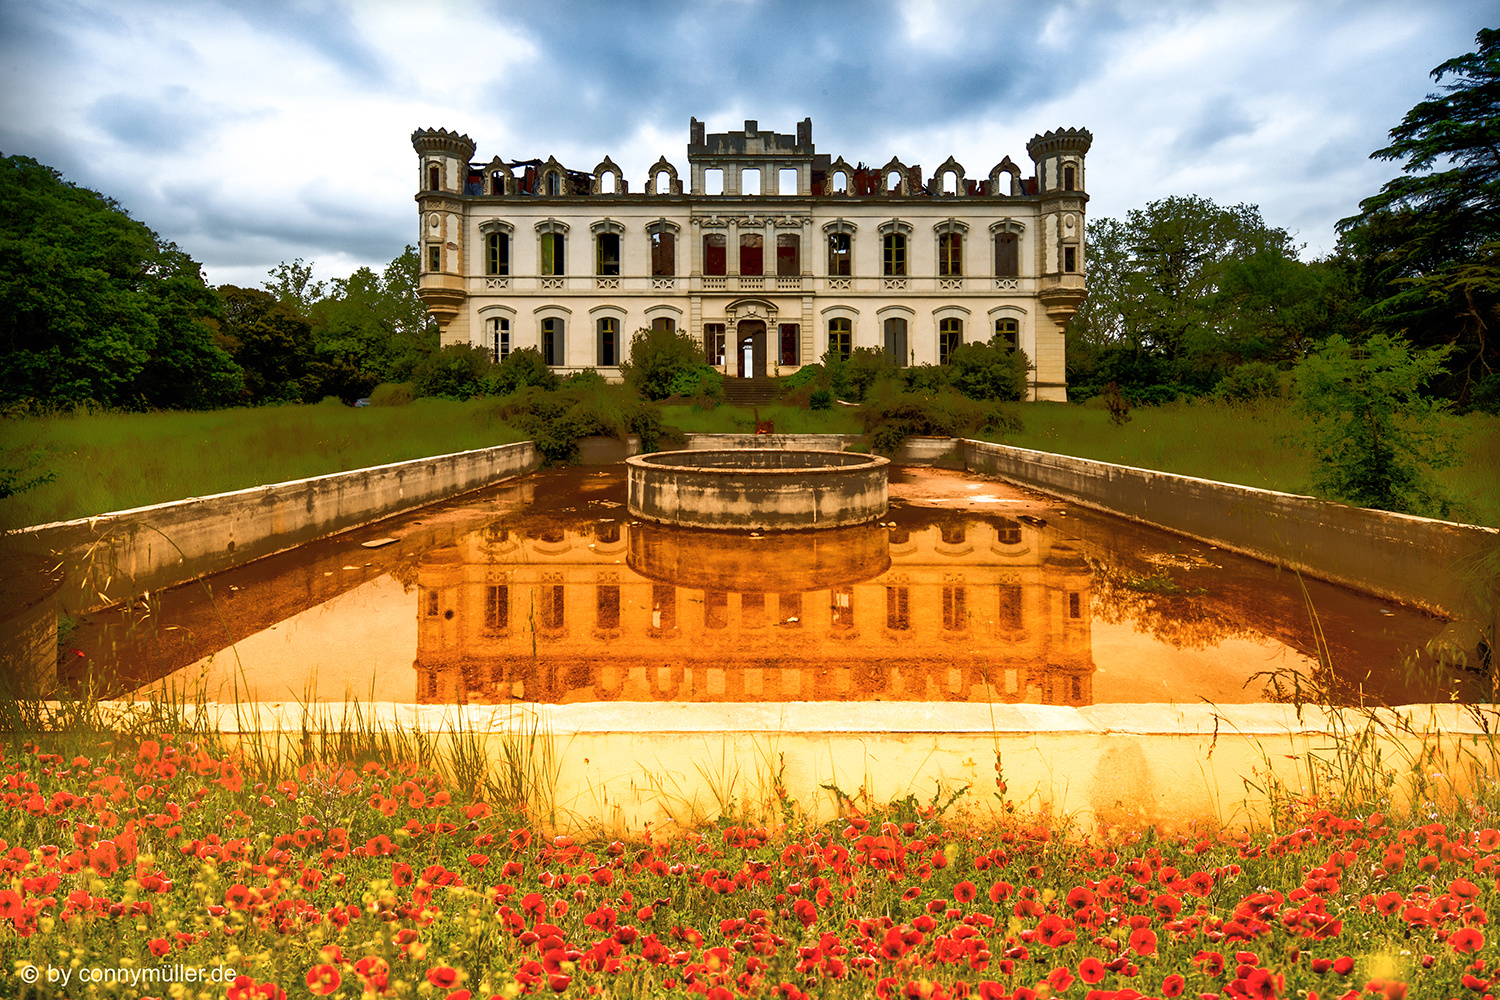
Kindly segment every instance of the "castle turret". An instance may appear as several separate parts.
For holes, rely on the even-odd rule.
[[[1040,200],[1036,244],[1036,272],[1038,276],[1038,298],[1056,331],[1055,337],[1038,338],[1038,357],[1033,359],[1038,371],[1037,398],[1061,398],[1063,376],[1044,379],[1041,373],[1065,371],[1063,329],[1086,297],[1084,247],[1086,191],[1084,161],[1093,139],[1090,131],[1073,128],[1050,131],[1033,137],[1026,148],[1036,167],[1036,192]]]
[[[463,275],[465,266],[464,219],[466,212],[464,194],[468,180],[469,164],[477,146],[469,137],[443,129],[414,131],[410,139],[419,158],[419,188],[416,196],[419,212],[421,271],[418,294],[440,326],[440,344],[468,343],[469,337]]]

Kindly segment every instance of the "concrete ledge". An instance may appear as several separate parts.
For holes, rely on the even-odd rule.
[[[681,450],[710,450],[756,448],[822,451],[845,451],[860,440],[860,435],[818,434],[722,434],[690,433],[685,435],[687,442]]]
[[[1326,712],[1283,705],[1108,705],[1082,709],[1052,706],[894,703],[793,703],[749,705],[629,704],[438,706],[379,703],[359,707],[363,726],[425,732],[440,741],[456,733],[473,734],[492,761],[523,762],[542,814],[558,829],[626,832],[758,815],[774,822],[788,800],[815,821],[839,814],[833,786],[866,808],[914,795],[921,800],[967,788],[959,806],[980,819],[1002,813],[1008,800],[1023,809],[1070,815],[1086,830],[1096,823],[1259,823],[1270,818],[1274,790],[1299,796],[1313,793],[1316,759],[1333,763],[1338,747],[1351,733],[1367,733],[1392,774],[1402,775],[1418,760],[1461,795],[1495,773],[1496,746],[1484,736],[1500,723],[1496,710],[1424,705],[1369,711]],[[332,731],[353,722],[347,705],[259,704],[201,706],[207,724],[234,738],[297,745],[305,727]],[[997,767],[1008,786],[1004,801],[994,795]]]
[[[966,439],[963,451],[967,467],[1093,508],[1171,530],[1198,540],[1361,591],[1487,626],[1493,637],[1500,598],[1500,530],[1348,506],[1312,498]]]
[[[63,562],[67,580],[59,594],[60,606],[71,611],[89,610],[236,566],[312,540],[473,490],[535,469],[539,463],[534,446],[528,441],[339,473],[21,529],[11,540],[23,551],[52,554]]]

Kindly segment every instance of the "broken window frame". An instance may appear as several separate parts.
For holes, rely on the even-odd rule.
[[[434,243],[428,245],[427,264],[427,270],[431,273],[437,273],[443,270],[442,264],[443,260],[442,248],[440,244]]]
[[[509,266],[510,260],[510,238],[508,233],[502,232],[489,232],[486,237],[486,274],[494,276],[508,276],[510,272]]]
[[[703,327],[704,347],[707,364],[714,366],[721,366],[725,364],[726,335],[726,326],[722,323],[707,323]]]
[[[799,277],[801,273],[800,252],[800,234],[794,233],[779,233],[776,237],[776,276],[781,277]]]
[[[613,231],[601,231],[596,234],[596,275],[603,277],[619,277],[621,272],[621,234]]]
[[[510,352],[510,319],[505,317],[494,317],[489,320],[492,350],[492,361],[499,364]]]
[[[764,276],[764,233],[743,230],[739,235],[739,274],[745,276]]]
[[[1012,317],[1000,317],[995,320],[995,326],[994,343],[998,346],[1003,343],[1013,351],[1019,348],[1019,321]]]
[[[1076,273],[1078,270],[1077,262],[1078,256],[1078,248],[1073,245],[1065,245],[1063,248],[1063,267],[1062,269],[1064,273]]]
[[[702,274],[706,276],[723,276],[727,274],[727,234],[723,232],[712,232],[703,234],[703,267]]]
[[[782,323],[778,325],[779,355],[779,365],[786,366],[799,366],[800,346],[800,324]]]
[[[941,317],[938,326],[938,361],[940,365],[947,364],[954,351],[963,344],[963,320],[958,317]]]
[[[550,277],[560,277],[566,275],[566,233],[553,229],[541,231],[539,238],[540,250],[540,275]]]
[[[620,352],[620,321],[617,317],[605,316],[598,319],[596,325],[596,358],[598,367],[614,367],[619,364]]]
[[[962,261],[963,233],[955,231],[946,231],[938,234],[938,276],[943,277],[959,277],[963,275]]]
[[[649,229],[649,237],[651,248],[652,277],[672,277],[676,276],[675,230],[659,225]]]
[[[828,322],[828,350],[837,353],[840,358],[847,361],[852,354],[852,320],[847,317],[831,317]]]

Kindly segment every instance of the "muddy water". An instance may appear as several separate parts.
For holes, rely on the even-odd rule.
[[[1464,673],[1409,668],[1410,656],[1444,628],[1440,620],[1202,545],[991,481],[939,470],[893,469],[890,513],[881,523],[829,531],[759,536],[674,529],[630,521],[625,508],[623,467],[544,473],[301,548],[84,622],[67,638],[61,676],[102,676],[116,691],[186,688],[213,700],[459,702],[978,700],[1073,705],[1157,702],[1239,703],[1318,695],[1345,702],[1400,703],[1476,698],[1478,680]]]

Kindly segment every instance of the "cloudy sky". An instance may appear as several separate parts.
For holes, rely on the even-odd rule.
[[[1367,158],[1410,107],[1434,89],[1432,66],[1473,48],[1477,29],[1498,26],[1490,0],[1252,2],[916,0],[472,3],[290,0],[224,3],[153,0],[0,0],[0,153],[33,156],[77,183],[112,195],[134,215],[202,261],[209,281],[258,285],[276,262],[302,257],[324,278],[389,261],[416,237],[416,161],[408,136],[417,127],[446,127],[472,136],[480,160],[555,156],[570,168],[590,169],[607,153],[639,190],[648,165],[664,154],[683,171],[690,115],[717,131],[740,128],[747,117],[782,133],[810,114],[818,151],[876,164],[895,156],[931,170],[953,153],[971,175],[984,175],[1007,153],[1025,165],[1025,141],[1047,128],[1083,126],[1095,134],[1089,172],[1092,216],[1116,216],[1170,194],[1200,194],[1224,204],[1257,203],[1268,222],[1294,232],[1309,258],[1332,250],[1335,223],[1398,171],[1396,165]]]

